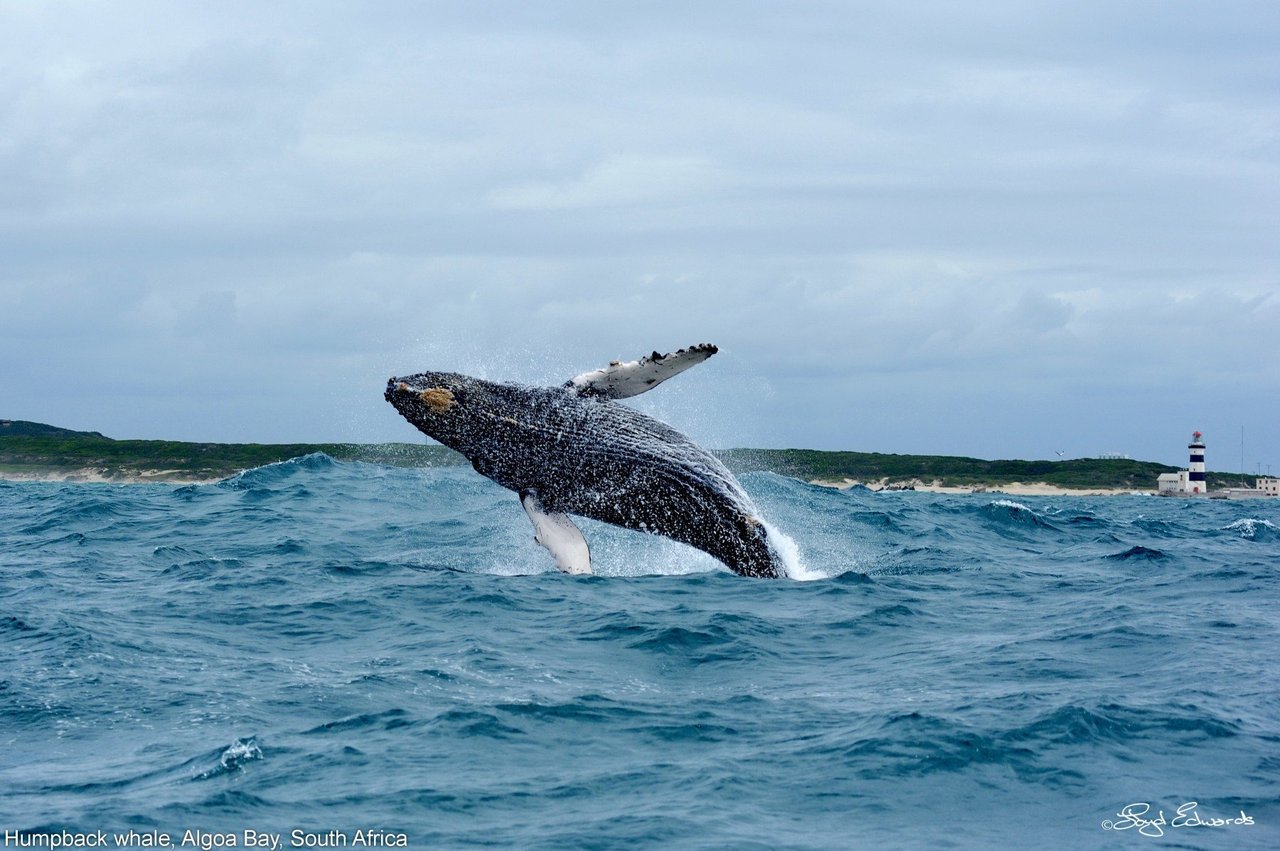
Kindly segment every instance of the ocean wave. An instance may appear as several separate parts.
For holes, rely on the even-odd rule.
[[[318,457],[246,472],[232,484],[192,487],[0,486],[0,729],[5,730],[0,819],[9,829],[147,826],[216,828],[379,825],[408,831],[412,847],[585,845],[844,848],[851,837],[884,847],[999,846],[1089,847],[1105,837],[1097,823],[1133,795],[1170,796],[1192,781],[1207,811],[1268,806],[1280,778],[1272,732],[1280,723],[1266,667],[1279,648],[1269,624],[1280,596],[1270,551],[1277,530],[1262,506],[1212,501],[841,492],[751,473],[742,482],[773,527],[793,538],[816,582],[755,581],[736,576],[706,555],[664,539],[583,522],[601,575],[574,578],[554,571],[515,496],[465,468],[383,469]],[[1236,830],[1221,841],[1263,848],[1269,835]]]
[[[223,775],[241,771],[250,763],[264,759],[264,753],[254,737],[249,737],[236,740],[217,754],[217,764],[194,775],[194,780],[206,780]]]
[[[605,623],[582,634],[582,641],[606,642],[624,647],[670,658],[684,664],[693,665],[730,661],[749,661],[759,656],[764,650],[754,644],[760,637],[749,634],[759,630],[744,628],[744,622],[727,617],[715,617],[700,626],[684,625],[640,625],[627,615],[615,614]]]
[[[303,735],[345,733],[366,728],[378,728],[384,730],[390,730],[409,725],[413,723],[408,712],[400,708],[393,708],[373,713],[364,713],[334,721],[328,721],[305,731]]]
[[[1268,520],[1255,518],[1242,518],[1222,527],[1221,531],[1237,533],[1239,537],[1247,540],[1268,542],[1280,540],[1280,528]]]
[[[597,694],[586,694],[572,700],[553,702],[533,700],[516,702],[500,703],[493,707],[500,713],[518,719],[526,719],[537,722],[557,724],[568,721],[577,724],[601,724],[617,722],[631,722],[646,715],[642,710]]]
[[[1219,739],[1239,735],[1238,724],[1212,716],[1193,706],[1146,708],[1114,703],[1106,703],[1092,706],[1070,704],[1062,706],[1026,726],[1008,734],[1010,739],[1072,745],[1114,742],[1127,743],[1156,738],[1164,745],[1179,740],[1189,744],[1206,739]]]
[[[432,725],[447,735],[471,737],[504,741],[526,736],[526,731],[520,727],[506,723],[491,711],[474,709],[453,709],[442,713],[432,721]]]
[[[997,499],[986,504],[981,510],[984,517],[999,524],[1012,526],[1040,528],[1055,530],[1059,528],[1026,504],[1006,499]]]
[[[217,483],[215,487],[231,490],[249,490],[261,488],[269,488],[292,479],[332,471],[338,467],[339,463],[323,452],[317,452],[243,471]]]
[[[1108,555],[1104,557],[1111,560],[1126,561],[1134,560],[1143,561],[1156,561],[1168,558],[1168,554],[1158,549],[1135,545],[1121,552]]]

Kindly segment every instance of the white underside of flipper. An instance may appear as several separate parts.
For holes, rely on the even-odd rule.
[[[559,570],[570,574],[592,574],[589,548],[583,534],[566,514],[546,511],[535,493],[526,492],[521,495],[521,501],[534,527],[535,541],[551,553]]]
[[[655,352],[636,361],[622,362],[615,361],[606,367],[581,374],[570,380],[565,386],[574,389],[583,396],[617,399],[632,397],[648,390],[669,378],[709,358],[719,350],[715,345],[703,343],[663,355]]]

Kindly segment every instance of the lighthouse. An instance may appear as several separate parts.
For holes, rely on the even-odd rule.
[[[1196,494],[1206,493],[1205,466],[1204,455],[1205,447],[1201,431],[1193,431],[1192,441],[1188,444],[1189,456],[1189,465],[1187,475],[1187,487],[1190,492]]]
[[[1176,473],[1165,473],[1159,475],[1157,483],[1157,494],[1169,496],[1208,496],[1204,458],[1205,446],[1201,431],[1194,431],[1188,447],[1189,455],[1188,469],[1180,470]]]

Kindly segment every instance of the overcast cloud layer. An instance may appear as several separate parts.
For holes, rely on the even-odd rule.
[[[367,4],[3,3],[0,18],[0,415],[131,437],[242,441],[413,440],[416,435],[380,397],[386,377],[435,367],[521,381],[556,382],[614,359],[711,340],[722,354],[637,402],[711,445],[797,446],[1009,458],[1116,453],[1180,463],[1192,428],[1207,432],[1210,468],[1238,470],[1243,426],[1247,468],[1280,466],[1280,228],[1280,4],[1140,2],[995,3]]]

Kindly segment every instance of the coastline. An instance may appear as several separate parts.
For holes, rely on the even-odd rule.
[[[874,492],[909,490],[945,494],[995,493],[1016,496],[1095,496],[1152,495],[1154,490],[1123,488],[1067,488],[1042,482],[980,483],[967,486],[945,486],[937,479],[928,482],[918,479],[890,482],[887,478],[872,483],[846,478],[838,481],[818,479],[810,480],[810,484],[841,490],[862,486]]]
[[[105,484],[158,483],[185,484],[220,481],[239,472],[319,453],[341,462],[360,462],[401,467],[468,466],[465,458],[441,445],[421,443],[357,444],[232,444],[153,440],[116,440],[94,432],[73,432],[38,423],[0,420],[0,480],[23,482],[79,482]],[[1176,470],[1164,464],[1131,459],[989,460],[959,456],[892,454],[838,450],[731,448],[712,451],[734,474],[763,471],[839,489],[861,484],[873,490],[914,489],[942,493],[998,492],[1019,495],[1103,495],[1152,492],[1160,476]],[[1253,486],[1253,482],[1241,476],[1213,473],[1205,484],[1216,489]]]
[[[194,484],[208,484],[220,481],[227,476],[207,477],[194,476],[187,472],[175,469],[161,470],[143,470],[128,474],[117,474],[103,468],[67,468],[24,471],[0,470],[0,481],[19,483],[115,484],[170,484],[176,486]]]
[[[1072,489],[1041,482],[984,483],[962,486],[946,486],[936,479],[928,482],[918,479],[903,481],[866,481],[844,478],[839,480],[825,479],[810,479],[809,484],[840,490],[861,486],[874,492],[908,490],[944,494],[996,493],[1014,496],[1112,496],[1155,493],[1151,491],[1129,489]],[[113,484],[127,485],[144,484],[168,484],[177,486],[195,484],[211,484],[235,475],[200,476],[178,469],[147,469],[124,474],[99,467],[84,467],[18,471],[0,469],[0,481],[20,483]]]

